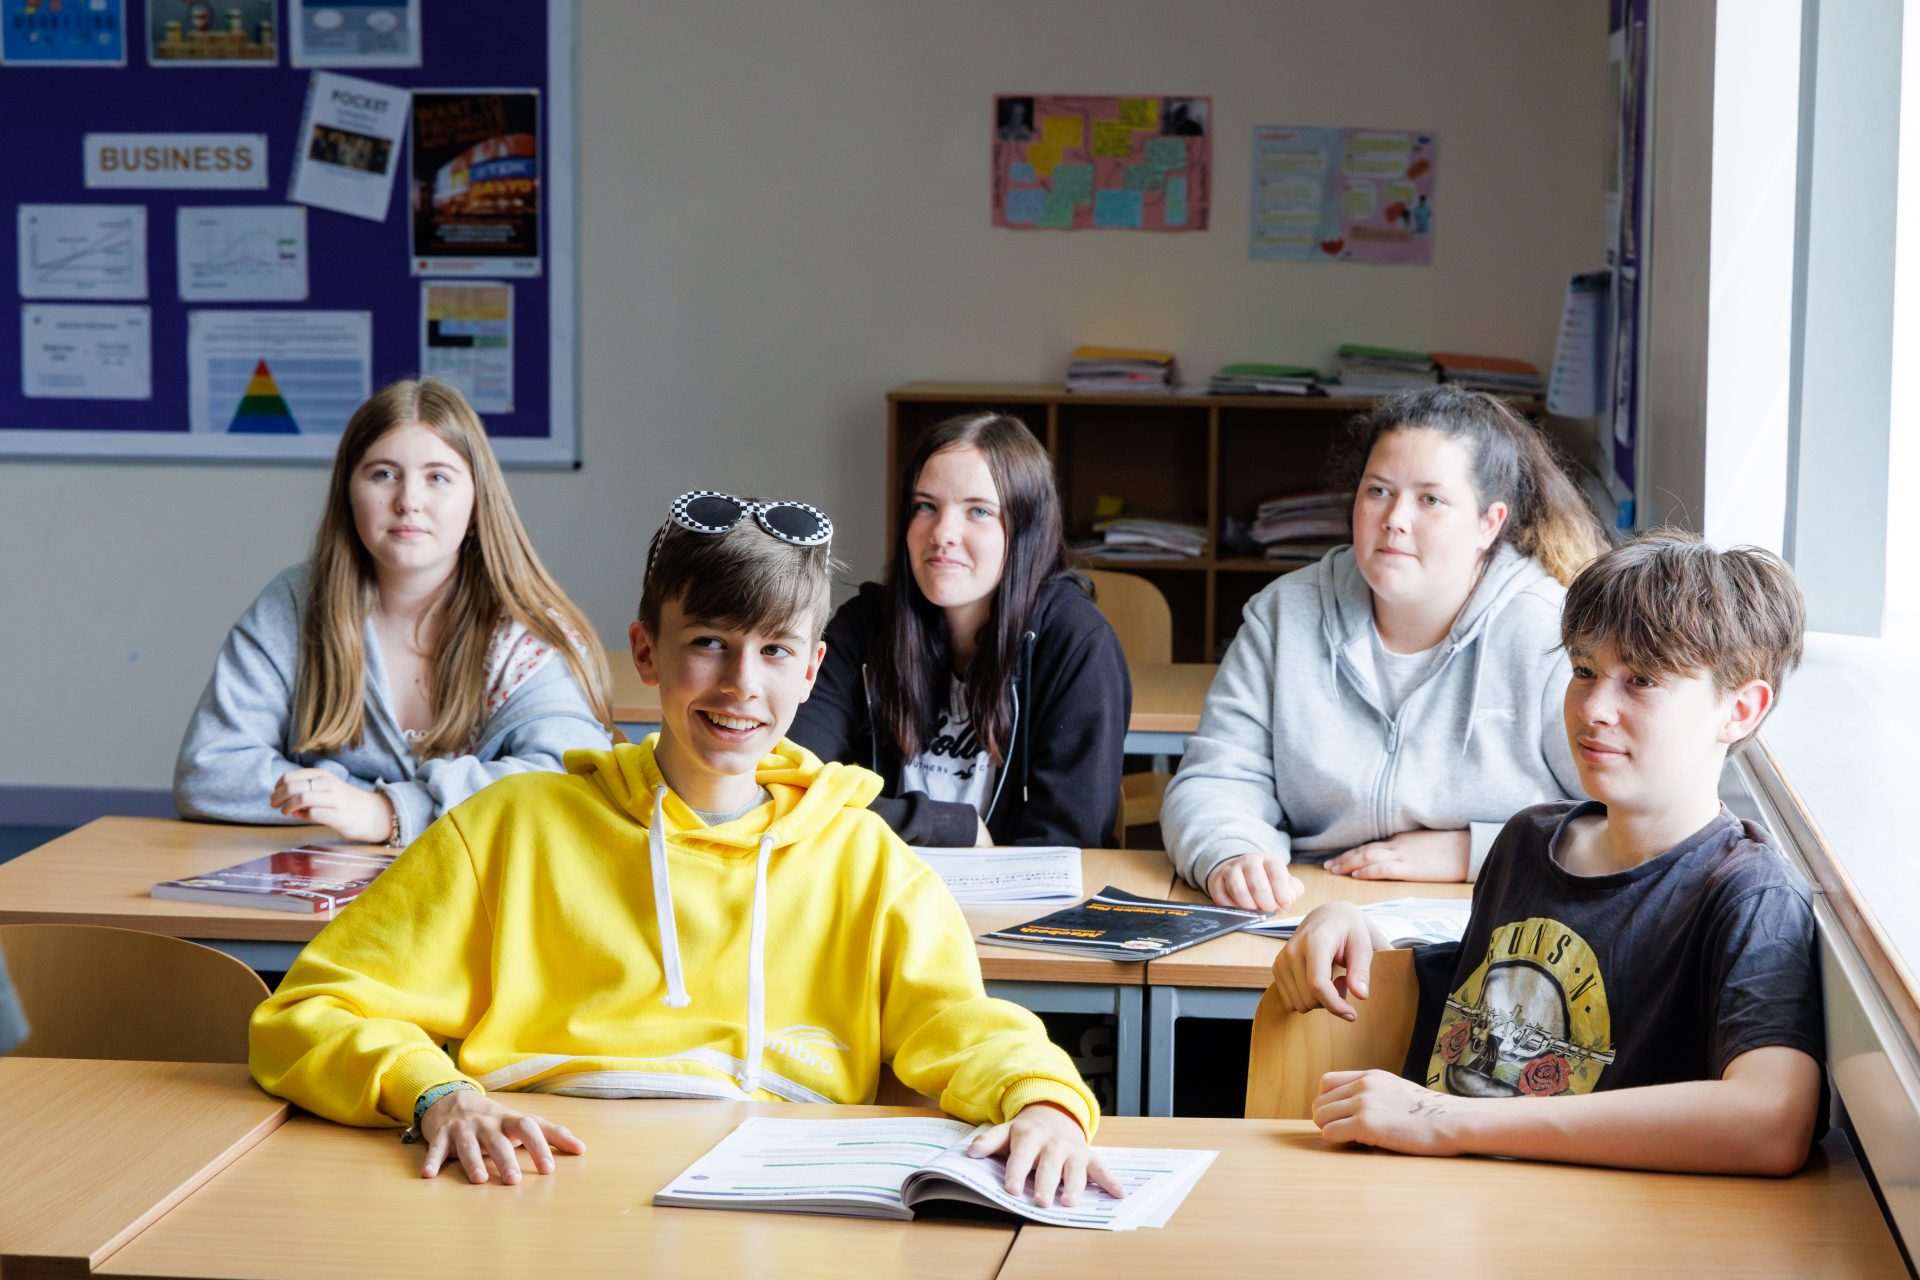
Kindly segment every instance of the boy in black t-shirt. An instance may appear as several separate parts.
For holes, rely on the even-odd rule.
[[[1445,1006],[1421,1019],[1404,1078],[1382,1071],[1327,1073],[1313,1115],[1327,1140],[1426,1154],[1473,1153],[1662,1170],[1787,1175],[1802,1166],[1821,1117],[1824,1048],[1816,938],[1808,888],[1763,829],[1737,820],[1719,805],[1717,783],[1726,754],[1752,736],[1802,652],[1805,604],[1785,563],[1754,547],[1717,552],[1687,533],[1655,532],[1601,556],[1574,581],[1566,598],[1561,635],[1574,669],[1563,707],[1569,740],[1589,801],[1542,804],[1520,812],[1502,829],[1475,889],[1471,921],[1448,967]],[[1343,997],[1366,998],[1370,952],[1384,945],[1352,903],[1314,910],[1275,963],[1275,993],[1298,1012],[1322,1006],[1351,1021],[1356,1013]]]

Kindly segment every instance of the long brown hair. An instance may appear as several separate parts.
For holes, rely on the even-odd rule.
[[[1350,481],[1359,478],[1377,441],[1396,430],[1425,428],[1468,445],[1475,495],[1482,513],[1494,502],[1505,502],[1509,512],[1488,555],[1502,542],[1510,542],[1563,585],[1569,584],[1584,566],[1608,548],[1604,530],[1540,430],[1498,397],[1446,383],[1388,397],[1353,421],[1341,470]]]
[[[513,619],[564,657],[599,720],[611,726],[607,659],[585,617],[543,567],[520,520],[479,417],[456,388],[436,379],[397,382],[379,391],[356,410],[342,434],[309,563],[309,583],[293,702],[292,736],[296,753],[328,753],[363,741],[365,713],[365,623],[379,597],[372,559],[357,533],[350,500],[351,479],[369,449],[392,428],[417,421],[434,431],[466,463],[474,485],[473,517],[451,576],[434,605],[441,614],[430,660],[433,723],[417,750],[424,758],[469,752],[486,718],[489,644],[504,619]]]
[[[927,600],[913,577],[906,538],[915,487],[929,458],[946,449],[972,447],[982,452],[997,491],[1006,540],[1005,562],[974,655],[963,678],[970,721],[980,741],[997,763],[1007,760],[1013,723],[1011,684],[1020,660],[1022,641],[1044,585],[1072,567],[1052,465],[1042,445],[1019,419],[995,412],[948,418],[929,431],[900,475],[900,529],[892,550],[886,586],[890,615],[879,644],[884,654],[876,675],[881,707],[875,732],[890,735],[903,760],[913,760],[947,708],[953,649],[943,610]]]

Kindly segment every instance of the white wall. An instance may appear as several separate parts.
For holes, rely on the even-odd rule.
[[[580,71],[584,470],[513,475],[515,497],[544,556],[608,636],[631,614],[645,541],[673,493],[697,484],[802,497],[826,506],[841,524],[840,554],[863,576],[881,568],[883,393],[911,378],[1056,379],[1077,340],[1167,345],[1193,378],[1228,359],[1327,359],[1342,339],[1515,354],[1548,365],[1566,276],[1598,263],[1606,6],[1529,0],[1206,3],[835,0],[676,3],[582,0]],[[227,626],[275,570],[301,557],[324,483],[318,469],[8,463],[0,477],[0,784],[165,787],[180,731]],[[1187,235],[992,231],[988,217],[990,95],[1019,91],[1213,94],[1216,126],[1211,230]],[[1440,134],[1436,265],[1427,269],[1255,263],[1246,258],[1248,130],[1254,123],[1357,124],[1428,128]]]

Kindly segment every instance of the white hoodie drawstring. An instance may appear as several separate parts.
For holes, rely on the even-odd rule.
[[[746,1016],[746,1048],[744,1069],[737,1081],[748,1095],[759,1090],[764,1041],[764,1008],[765,998],[764,953],[766,925],[767,872],[775,837],[770,831],[762,836],[758,845],[749,947],[748,1004]],[[662,1002],[671,1008],[686,1008],[692,1003],[684,984],[668,869],[664,829],[664,801],[669,789],[663,784],[654,788],[654,811],[648,834],[658,932],[661,939],[662,961],[668,991]]]
[[[662,958],[667,990],[662,1002],[670,1008],[685,1008],[692,1003],[684,984],[669,876],[664,833],[664,801],[669,789],[663,784],[655,787],[653,816],[649,829],[649,847],[658,932],[661,940]]]
[[[759,840],[750,934],[745,1069],[739,1081],[743,1090],[750,1094],[758,1091],[764,1040],[764,946],[766,926],[767,871],[775,837],[769,832]]]

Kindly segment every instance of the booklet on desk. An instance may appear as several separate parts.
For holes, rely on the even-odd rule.
[[[1089,1182],[1077,1205],[1042,1208],[1005,1190],[1005,1159],[968,1157],[965,1150],[975,1134],[986,1129],[948,1118],[907,1117],[834,1120],[750,1118],[652,1198],[655,1206],[747,1210],[911,1220],[920,1206],[943,1200],[998,1209],[1040,1224],[1117,1231],[1165,1225],[1218,1152],[1205,1150],[1094,1148],[1128,1195],[1117,1200]]]
[[[1081,851],[1072,847],[1032,846],[1028,847],[913,847],[913,851],[938,874],[958,904],[975,904],[1072,901],[1082,896]]]
[[[1119,961],[1145,961],[1160,958],[1190,946],[1264,921],[1263,913],[1200,903],[1177,902],[1140,897],[1109,886],[1081,904],[1025,923],[979,935],[979,940],[995,944],[1061,951]]]
[[[277,852],[200,876],[156,883],[151,888],[151,897],[215,905],[249,907],[328,916],[357,897],[398,855],[394,852],[371,848],[307,845]]]

